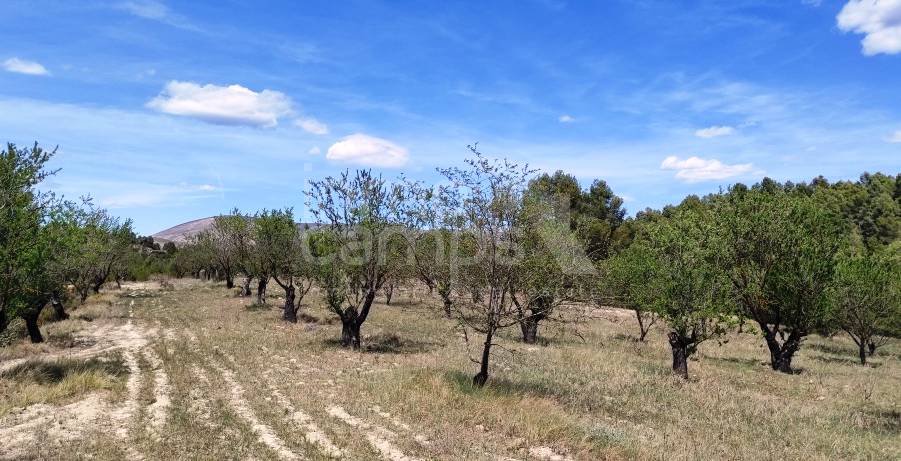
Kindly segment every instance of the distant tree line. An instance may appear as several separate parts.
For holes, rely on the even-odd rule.
[[[863,174],[858,181],[830,183],[820,176],[809,183],[779,183],[767,178],[749,187],[741,183],[706,197],[689,196],[679,204],[627,217],[622,200],[600,179],[584,190],[574,176],[561,172],[540,174],[524,165],[484,157],[474,145],[465,167],[438,169],[445,180],[438,187],[402,178],[390,182],[366,169],[311,181],[305,195],[316,226],[299,227],[290,208],[243,213],[239,209],[215,218],[212,227],[177,246],[134,235],[130,221],[122,222],[87,202],[70,203],[38,190],[36,185],[55,172],[44,169],[53,152],[8,146],[2,157],[3,196],[0,205],[0,328],[13,316],[25,318],[33,341],[41,340],[36,317],[47,304],[65,314],[63,304],[69,297],[81,302],[107,282],[145,278],[156,273],[221,280],[238,294],[265,305],[270,287],[283,291],[282,319],[297,323],[303,299],[316,285],[328,309],[342,322],[340,344],[357,350],[363,346],[362,330],[380,295],[389,303],[396,287],[419,284],[437,299],[441,315],[454,319],[467,341],[476,345],[472,359],[479,367],[472,383],[480,387],[488,380],[499,333],[507,328],[518,330],[524,343],[539,342],[542,329],[584,322],[585,305],[633,309],[638,326],[637,341],[644,341],[654,325],[665,325],[675,374],[688,378],[688,361],[701,344],[735,330],[759,332],[774,370],[792,373],[792,361],[808,335],[847,333],[858,346],[861,364],[901,330],[901,175]]]

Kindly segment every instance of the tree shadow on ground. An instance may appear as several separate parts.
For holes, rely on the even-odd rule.
[[[769,364],[756,359],[752,359],[735,357],[720,357],[704,356],[704,359],[732,367],[742,370],[757,370],[769,368]]]
[[[364,336],[362,340],[361,351],[368,353],[391,354],[409,354],[426,353],[445,345],[441,343],[422,341],[406,338],[402,338],[394,334],[378,334],[371,336]],[[323,342],[326,346],[333,347],[341,347],[341,342],[339,338],[327,338]]]
[[[856,355],[857,351],[849,347],[840,344],[820,343],[811,343],[805,346],[812,350],[822,353],[844,356],[850,355]]]
[[[490,378],[485,384],[483,388],[478,388],[473,385],[472,380],[472,376],[460,371],[453,371],[445,373],[445,378],[460,392],[467,395],[491,395],[495,396],[526,395],[545,398],[552,397],[557,397],[557,394],[552,386],[542,383],[527,381],[514,381],[504,378]]]

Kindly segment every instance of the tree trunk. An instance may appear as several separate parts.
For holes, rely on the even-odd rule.
[[[689,351],[688,349],[689,343],[686,338],[684,338],[675,332],[669,332],[669,342],[671,346],[672,354],[672,368],[673,372],[684,379],[688,379],[688,361]]]
[[[240,296],[243,297],[247,297],[251,295],[251,285],[252,277],[246,276],[244,279],[241,289]]]
[[[285,287],[285,302],[283,310],[283,320],[293,323],[297,323],[297,310],[295,306],[295,287],[292,285],[288,285],[290,286]]]
[[[225,273],[226,285],[227,289],[231,289],[235,288],[234,279],[231,273],[227,272]]]
[[[443,301],[444,311],[447,318],[452,318],[452,301],[450,296],[451,292],[450,285],[446,283],[439,282],[438,287],[438,292]]]
[[[867,346],[866,348],[867,343],[863,341],[862,340],[858,346],[859,348],[859,357],[861,365],[866,365],[867,357]]]
[[[54,310],[54,320],[58,321],[67,319],[69,318],[69,314],[65,312],[64,306],[61,301],[58,295],[54,294],[51,298],[51,304]]]
[[[28,334],[32,343],[40,343],[44,341],[44,339],[38,326],[37,321],[42,310],[43,306],[41,308],[31,309],[22,314],[22,317],[25,321]]]
[[[645,323],[645,319],[642,314],[640,310],[635,311],[639,327],[640,332],[638,340],[640,342],[645,342],[646,336],[651,326],[651,323]]]
[[[263,305],[266,304],[266,291],[267,287],[268,279],[267,277],[261,277],[258,283],[257,299],[256,303],[259,305]]]
[[[394,288],[395,288],[393,284],[388,284],[385,288],[386,305],[390,305],[392,297],[393,297]]]
[[[868,344],[868,350],[869,356],[873,356],[875,353],[877,348],[877,344],[876,346],[875,342],[870,341]]]
[[[764,323],[759,323],[771,356],[771,369],[785,373],[793,373],[791,363],[794,355],[800,348],[801,342],[806,335],[798,330],[792,330],[784,343],[780,344],[777,338],[777,326],[771,328]]]
[[[539,319],[534,316],[528,316],[521,321],[520,325],[522,332],[522,341],[527,344],[533,344],[537,343]]]
[[[484,342],[482,356],[480,364],[480,371],[473,378],[473,387],[482,388],[486,382],[489,376],[489,371],[488,371],[490,355],[490,351],[492,344],[492,334],[488,333]]]
[[[359,317],[357,311],[354,307],[348,307],[341,316],[342,324],[342,332],[341,343],[342,347],[350,347],[354,350],[359,350],[361,344],[360,335],[361,325],[359,321]]]
[[[8,325],[8,320],[7,313],[5,308],[0,308],[0,333],[4,332],[6,329]]]

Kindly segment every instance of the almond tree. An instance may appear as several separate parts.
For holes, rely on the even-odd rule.
[[[607,295],[598,299],[599,304],[606,304],[611,301],[614,306],[632,310],[635,314],[639,330],[637,341],[644,342],[650,329],[656,322],[658,318],[653,309],[653,295],[650,285],[646,282],[654,275],[655,265],[652,253],[638,244],[627,248],[604,262],[604,272],[601,280],[602,292]]]
[[[865,366],[868,354],[872,354],[878,346],[884,344],[891,335],[897,336],[901,330],[901,261],[887,253],[870,253],[864,252],[856,255],[843,255],[836,269],[835,279],[830,290],[830,297],[834,307],[833,316],[837,325],[849,335],[858,347],[860,363]]]
[[[354,175],[344,171],[339,177],[330,177],[317,181],[311,181],[308,193],[310,209],[319,222],[323,224],[321,241],[329,243],[329,260],[326,286],[339,287],[333,290],[344,294],[335,298],[341,302],[329,303],[329,308],[342,319],[342,346],[359,349],[361,345],[360,330],[368,317],[377,294],[405,261],[390,257],[389,242],[396,238],[405,238],[401,209],[403,202],[409,199],[407,188],[402,182],[389,185],[380,177],[375,176],[368,170],[358,170]]]
[[[830,316],[826,289],[830,286],[835,264],[835,256],[846,240],[844,229],[839,219],[813,197],[804,194],[785,192],[774,182],[765,180],[763,185],[749,189],[740,185],[714,200],[717,226],[713,232],[718,238],[724,256],[723,265],[732,284],[732,296],[742,315],[753,320],[760,328],[769,352],[772,369],[787,373],[792,373],[791,362],[806,336],[817,329],[826,327]]]
[[[46,165],[56,151],[45,151],[36,144],[31,149],[20,149],[10,142],[0,154],[0,331],[4,331],[10,318],[15,315],[22,304],[18,299],[28,278],[27,265],[31,253],[37,245],[42,222],[52,202],[52,197],[37,190],[37,185],[56,172],[46,169]]]
[[[301,234],[294,220],[293,211],[289,208],[284,210],[264,210],[254,216],[253,222],[255,249],[266,271],[285,292],[285,303],[283,309],[283,320],[296,323],[300,303],[312,286],[312,278],[311,262],[304,260],[301,241]]]
[[[479,363],[479,371],[473,378],[473,386],[483,387],[488,378],[492,348],[499,330],[521,324],[513,298],[516,250],[515,233],[521,214],[523,191],[533,171],[527,167],[504,161],[485,159],[474,146],[469,146],[475,157],[466,161],[467,169],[451,168],[439,170],[451,184],[443,189],[453,199],[452,215],[446,220],[456,225],[455,242],[466,241],[473,243],[471,248],[461,248],[457,242],[454,246],[453,256],[454,313],[468,338],[470,330],[482,336],[481,355],[474,362]]]
[[[211,237],[215,243],[214,252],[217,262],[225,274],[227,287],[230,288],[234,285],[229,283],[229,279],[240,273],[244,275],[244,280],[241,287],[241,296],[250,296],[250,286],[253,276],[248,266],[249,251],[252,244],[252,218],[243,214],[235,207],[229,214],[215,217],[211,233]]]
[[[585,279],[596,272],[576,236],[571,230],[568,222],[557,218],[551,205],[541,196],[526,193],[513,236],[519,251],[514,267],[514,275],[512,282],[511,297],[522,334],[523,343],[532,344],[537,342],[540,323],[547,320],[563,321],[562,316],[554,316],[559,306],[566,302],[586,297],[581,289],[586,286]]]
[[[679,376],[688,379],[688,359],[704,341],[724,334],[734,317],[729,296],[730,285],[721,267],[721,257],[714,238],[714,227],[709,211],[702,207],[682,206],[672,210],[668,218],[656,221],[641,230],[625,255],[635,261],[641,261],[648,277],[645,281],[630,276],[621,278],[630,285],[629,293],[641,293],[636,299],[665,321],[670,330],[668,338],[672,353],[672,370]]]

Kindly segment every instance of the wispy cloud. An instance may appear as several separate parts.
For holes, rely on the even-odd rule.
[[[706,128],[695,130],[695,136],[702,138],[710,138],[730,135],[735,133],[735,129],[730,126],[712,126]]]
[[[49,71],[40,63],[33,61],[24,60],[16,57],[12,57],[3,62],[3,69],[9,72],[17,73],[29,75],[44,76],[50,75]]]
[[[324,135],[330,133],[327,125],[311,117],[307,117],[295,120],[295,125],[312,134],[320,135]]]
[[[259,93],[239,85],[220,86],[211,84],[201,85],[191,82],[170,81],[159,95],[147,103],[147,107],[168,114],[190,117],[217,124],[258,126],[263,127],[277,126],[279,118],[293,113],[293,104],[290,98],[281,92],[265,89]]]
[[[886,139],[887,142],[892,143],[901,143],[901,130],[897,130],[888,137]]]
[[[410,157],[407,149],[387,140],[363,134],[357,133],[346,137],[331,146],[327,151],[326,158],[333,161],[369,166],[393,168],[405,165]]]
[[[141,18],[160,22],[175,27],[187,30],[200,31],[199,27],[188,20],[185,16],[175,13],[165,4],[156,0],[127,0],[114,5],[119,9]]]
[[[105,182],[99,183],[95,182],[89,185],[98,193],[96,200],[97,204],[104,208],[115,209],[145,207],[168,207],[185,205],[199,200],[219,198],[223,192],[221,188],[208,184],[177,184]]]
[[[659,168],[665,170],[676,170],[676,177],[687,182],[696,182],[726,179],[746,175],[754,172],[754,166],[750,163],[728,165],[716,159],[705,159],[694,156],[682,159],[676,156],[669,156],[664,159]]]
[[[575,121],[575,120],[572,116],[565,114],[558,117],[558,121],[561,123],[570,123]]]
[[[901,53],[901,0],[850,0],[842,9],[836,17],[838,27],[843,31],[856,33],[865,35],[862,41],[863,53],[868,56],[882,53],[887,54],[894,54]]]

